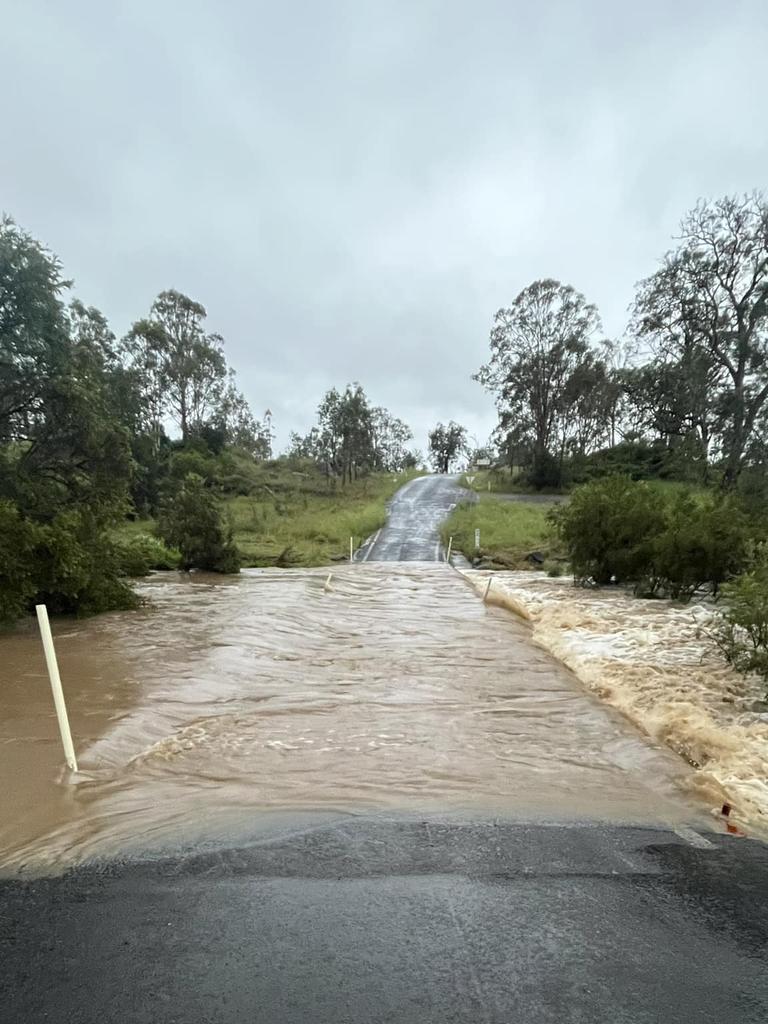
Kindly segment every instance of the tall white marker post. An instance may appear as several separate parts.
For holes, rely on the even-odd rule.
[[[476,527],[475,531],[475,550],[479,552],[480,546],[480,529]]]
[[[453,537],[452,536],[449,538],[449,542],[446,557],[446,562],[450,563]]]
[[[354,560],[354,549],[353,538],[351,535],[349,545],[349,560],[351,564]]]
[[[38,604],[36,610],[53,696],[66,762],[72,771],[77,772],[78,770],[58,666],[46,605]]]

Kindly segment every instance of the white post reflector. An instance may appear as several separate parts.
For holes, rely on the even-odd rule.
[[[71,770],[77,772],[78,770],[63,692],[46,605],[36,605],[36,611],[43,644],[46,662],[51,684],[56,712],[66,761]]]

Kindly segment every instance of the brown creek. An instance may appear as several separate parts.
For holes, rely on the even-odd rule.
[[[427,813],[511,817],[521,820],[577,820],[702,825],[709,807],[689,792],[693,769],[671,751],[645,737],[618,711],[603,704],[549,653],[532,643],[530,626],[500,607],[486,606],[460,576],[441,563],[370,563],[334,568],[329,588],[325,586],[329,570],[248,570],[235,579],[163,573],[139,585],[147,608],[85,620],[55,620],[53,630],[80,768],[76,776],[65,770],[40,640],[33,621],[0,640],[0,864],[7,870],[61,868],[87,858],[153,850],[257,833],[265,823],[301,821],[309,815]]]

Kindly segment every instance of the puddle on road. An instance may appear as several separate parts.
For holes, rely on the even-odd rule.
[[[619,713],[598,703],[567,670],[531,642],[529,628],[502,609],[485,607],[464,581],[443,564],[367,564],[334,569],[330,591],[323,588],[329,570],[251,570],[234,579],[163,574],[140,586],[153,607],[79,622],[60,621],[53,626],[81,771],[77,777],[64,771],[40,642],[32,624],[0,640],[0,772],[0,864],[10,869],[72,864],[85,858],[254,831],[280,813],[463,812],[553,820],[590,819],[671,824],[694,821],[706,811],[680,789],[692,770],[671,752],[644,739]]]

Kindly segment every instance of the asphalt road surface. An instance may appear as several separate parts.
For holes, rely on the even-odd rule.
[[[56,878],[0,880],[0,1018],[2,1022],[92,1024],[300,1024],[452,1024],[719,1024],[768,1021],[768,847],[752,839],[691,831],[681,835],[660,829],[430,817],[346,815],[263,835],[238,847],[87,865]],[[449,478],[428,478],[409,484],[393,503],[391,524],[359,558],[438,559],[437,523],[460,493]]]
[[[414,479],[399,490],[390,503],[387,525],[371,538],[356,554],[356,561],[439,561],[444,555],[440,541],[439,530],[440,524],[459,501],[475,498],[473,493],[459,487],[455,476],[431,475]]]

